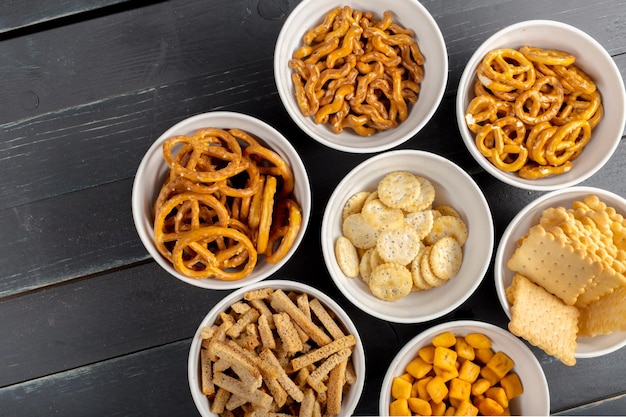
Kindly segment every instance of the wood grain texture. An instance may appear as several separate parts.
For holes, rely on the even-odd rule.
[[[395,325],[366,315],[341,296],[323,265],[319,237],[323,210],[336,183],[357,164],[370,156],[331,151],[304,135],[288,117],[279,99],[273,77],[273,49],[278,30],[298,0],[175,0],[142,2],[134,0],[90,0],[86,2],[27,0],[0,4],[0,69],[3,79],[0,95],[0,333],[0,416],[88,416],[92,415],[131,416],[197,416],[187,385],[186,367],[189,344],[199,322],[226,292],[200,290],[168,276],[148,255],[135,232],[129,200],[135,172],[145,150],[171,125],[191,115],[214,110],[238,111],[260,118],[287,136],[304,160],[313,190],[312,218],[300,250],[274,278],[299,280],[326,292],[348,311],[359,329],[366,348],[367,382],[356,415],[378,414],[377,400],[384,374],[394,354],[417,333],[441,322],[458,319],[482,320],[505,328],[507,321],[496,300],[492,265],[475,294],[457,310],[427,324]],[[542,193],[519,190],[492,179],[468,154],[458,132],[454,110],[456,87],[465,64],[477,46],[497,30],[525,19],[552,19],[575,25],[591,35],[608,50],[626,79],[626,1],[467,0],[462,2],[422,1],[442,29],[449,53],[449,80],[444,99],[432,119],[420,133],[398,148],[427,150],[445,156],[466,170],[484,191],[494,217],[496,241],[519,210]],[[600,358],[580,360],[576,367],[567,367],[533,347],[550,383],[552,412],[560,415],[623,414],[626,348]],[[626,141],[622,140],[609,164],[581,185],[598,186],[626,197]]]

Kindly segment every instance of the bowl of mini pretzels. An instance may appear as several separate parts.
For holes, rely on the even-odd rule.
[[[461,77],[457,93],[456,106],[457,121],[461,135],[470,153],[487,172],[507,184],[530,190],[547,191],[575,185],[585,180],[601,169],[613,154],[622,136],[626,119],[626,95],[622,78],[616,65],[606,50],[588,34],[577,28],[561,22],[542,20],[535,20],[512,24],[489,37],[471,56]]]
[[[307,135],[324,145],[340,151],[356,153],[374,153],[393,148],[415,136],[428,122],[440,104],[447,83],[448,63],[445,42],[436,22],[425,7],[416,1],[397,1],[389,4],[372,0],[349,1],[338,3],[332,0],[306,0],[299,3],[286,20],[279,34],[275,48],[274,65],[275,80],[280,98],[288,114]]]

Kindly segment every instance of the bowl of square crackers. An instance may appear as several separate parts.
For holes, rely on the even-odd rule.
[[[510,223],[504,232],[496,253],[494,271],[497,293],[503,308],[510,319],[508,326],[510,331],[570,366],[576,365],[576,359],[600,356],[614,351],[626,345],[626,219],[626,200],[612,192],[595,187],[578,186],[548,193],[528,204]]]
[[[409,341],[397,352],[384,377],[379,398],[379,416],[419,415],[522,415],[547,416],[550,412],[550,398],[548,384],[540,363],[526,344],[506,330],[489,323],[469,320],[461,320],[438,324],[422,332]]]
[[[363,390],[365,378],[365,359],[363,346],[358,331],[348,315],[333,299],[311,286],[287,280],[270,280],[252,284],[231,293],[214,306],[200,324],[193,338],[188,357],[188,376],[191,393],[199,413],[205,417],[223,415],[226,411],[238,415],[259,413],[264,414],[311,416],[318,415],[348,416],[353,414]]]
[[[446,158],[427,152],[415,150],[396,150],[386,152],[367,159],[348,173],[335,189],[326,206],[322,222],[321,241],[324,260],[331,277],[344,296],[366,313],[387,321],[402,323],[417,323],[435,319],[457,308],[472,294],[484,277],[491,259],[494,242],[494,230],[490,209],[480,189],[467,173]]]

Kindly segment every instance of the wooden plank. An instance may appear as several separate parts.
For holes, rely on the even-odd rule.
[[[137,90],[146,89],[213,72],[218,72],[238,65],[272,57],[276,37],[286,16],[297,5],[297,1],[261,2],[251,8],[246,0],[224,2],[219,0],[173,0],[158,3],[122,14],[110,15],[3,42],[3,53],[0,57],[0,71],[3,75],[3,89],[0,93],[0,123],[26,118]],[[432,0],[424,3],[437,21],[447,42],[450,65],[450,91],[456,87],[462,68],[474,49],[485,39],[503,26],[521,20],[533,18],[553,19],[574,24],[592,35],[614,55],[623,54],[626,41],[624,33],[613,30],[625,18],[623,9],[614,7],[612,2],[562,1],[547,3],[539,0],[527,1],[522,8],[517,1],[495,2],[463,2],[463,6]],[[188,90],[188,97],[194,98],[194,90]]]
[[[107,7],[107,13],[114,12],[112,5],[119,5],[129,2],[129,0],[94,0],[77,2],[70,0],[57,0],[53,2],[42,0],[22,0],[14,2],[4,2],[0,4],[0,40],[17,34],[9,32],[16,31],[20,33],[27,31],[36,31],[41,29],[41,26],[53,24],[57,20],[62,19],[66,20],[70,17],[91,12],[97,11],[102,14],[105,14],[101,9]]]
[[[586,404],[556,412],[552,415],[583,416],[588,416],[595,415],[599,416],[618,415],[622,415],[626,409],[626,394],[622,394],[606,398]]]
[[[8,387],[0,388],[0,409],[4,417],[14,417],[44,415],[55,415],[67,417],[77,416],[151,416],[155,417],[188,416],[198,415],[190,395],[187,381],[186,364],[189,341],[184,340],[161,347],[136,353],[93,365],[88,365],[49,376]]]

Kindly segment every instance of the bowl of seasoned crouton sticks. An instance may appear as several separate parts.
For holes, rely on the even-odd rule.
[[[379,416],[416,415],[550,415],[550,399],[547,381],[538,360],[526,344],[506,330],[492,324],[476,321],[463,320],[439,324],[417,335],[398,352],[390,364],[382,384],[379,403]]]
[[[626,200],[617,194],[596,187],[576,186],[546,194],[531,202],[514,217],[505,230],[496,253],[494,271],[496,289],[501,305],[510,319],[509,328],[514,333],[570,366],[576,365],[576,358],[586,358],[604,355],[626,346],[626,282],[624,261],[626,257]],[[540,329],[527,327],[530,322],[542,324]]]
[[[256,412],[294,414],[303,416],[322,415],[349,416],[353,414],[363,390],[365,378],[365,359],[363,346],[358,331],[348,315],[331,297],[308,285],[288,280],[269,280],[248,285],[231,293],[214,306],[200,324],[193,338],[188,357],[188,380],[193,399],[200,414],[205,417],[222,415],[227,410],[239,415]]]
[[[493,252],[494,232],[490,209],[479,187],[465,171],[449,160],[436,154],[415,150],[396,150],[376,155],[359,164],[338,183],[327,204],[322,221],[321,242],[324,261],[334,282],[346,298],[366,313],[387,321],[401,323],[418,323],[441,317],[458,307],[473,293],[485,276]]]

